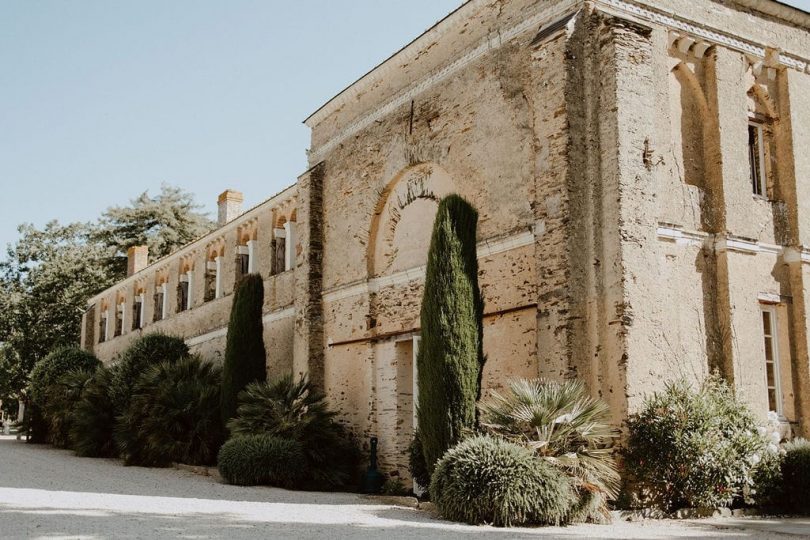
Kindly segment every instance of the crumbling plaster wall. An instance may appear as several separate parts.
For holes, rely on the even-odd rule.
[[[484,375],[485,390],[501,386],[510,378],[539,376],[537,332],[537,273],[550,300],[543,316],[546,322],[565,294],[565,235],[557,230],[565,224],[564,175],[559,169],[560,131],[564,129],[564,34],[563,30],[538,47],[528,45],[534,36],[530,33],[486,55],[450,79],[430,88],[410,103],[338,146],[324,158],[324,252],[323,256],[325,367],[325,387],[331,400],[363,438],[378,435],[383,467],[405,477],[403,456],[413,425],[403,420],[402,388],[412,388],[411,374],[402,362],[411,361],[398,350],[397,341],[418,332],[423,279],[430,229],[438,198],[454,190],[469,200],[479,210],[479,273],[486,314],[484,346],[487,362]],[[564,365],[564,341],[542,345],[542,356]],[[422,246],[403,259],[397,249],[404,241]],[[387,197],[397,202],[393,221],[388,214]],[[550,335],[561,330],[545,322]],[[376,255],[393,263],[368,260]],[[316,127],[313,142],[322,137]]]

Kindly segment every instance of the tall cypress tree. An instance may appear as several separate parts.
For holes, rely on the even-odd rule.
[[[262,306],[264,297],[263,280],[259,274],[251,274],[242,278],[238,284],[234,297],[228,328],[222,379],[221,410],[224,424],[235,415],[237,408],[237,396],[248,383],[266,380],[266,355],[263,338]]]
[[[459,195],[450,195],[440,202],[434,225],[428,256],[425,285],[421,310],[421,343],[417,358],[418,372],[418,409],[419,437],[428,471],[432,472],[436,462],[446,450],[460,439],[465,429],[474,427],[477,419],[476,402],[480,396],[481,372],[484,362],[482,341],[483,333],[483,303],[478,283],[478,268],[476,250],[477,211]]]

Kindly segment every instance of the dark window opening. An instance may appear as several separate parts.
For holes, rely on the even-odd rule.
[[[143,305],[141,300],[138,300],[133,303],[132,324],[132,330],[142,329],[142,305]]]
[[[748,148],[750,172],[750,177],[752,188],[753,195],[763,196],[766,194],[765,185],[764,142],[764,133],[763,124],[756,122],[749,122],[748,127]]]

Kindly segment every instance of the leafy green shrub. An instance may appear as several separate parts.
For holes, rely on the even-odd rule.
[[[115,413],[110,393],[112,382],[116,368],[110,368],[100,367],[86,383],[80,397],[75,406],[69,433],[70,445],[76,454],[83,457],[112,457],[117,455],[117,449],[113,437],[115,421]]]
[[[110,391],[115,408],[116,414],[123,414],[128,408],[134,386],[140,375],[144,373],[150,367],[162,362],[175,362],[189,355],[189,350],[183,339],[158,333],[153,333],[139,337],[123,352],[115,365],[116,367]]]
[[[810,514],[810,441],[798,437],[784,445],[784,454],[781,464],[784,498],[787,509],[803,514]]]
[[[150,367],[138,379],[133,389],[129,407],[116,424],[116,433],[122,457],[127,465],[166,466],[173,462],[178,462],[195,465],[214,464],[219,446],[223,439],[219,408],[221,377],[221,368],[192,356],[172,362],[162,362]]]
[[[417,430],[409,447],[409,467],[413,480],[420,486],[427,488],[430,483],[430,477],[422,450],[422,444],[420,440],[420,432]]]
[[[684,507],[719,507],[728,506],[741,497],[745,488],[753,483],[752,474],[758,457],[762,455],[767,441],[757,433],[755,418],[747,406],[736,399],[728,385],[715,376],[707,379],[697,392],[684,380],[667,385],[664,391],[655,394],[646,400],[641,411],[628,420],[629,433],[625,465],[638,485],[640,501],[671,511]]]
[[[566,523],[576,501],[576,495],[568,479],[556,468],[537,458],[532,451],[523,446],[486,435],[468,438],[449,450],[436,465],[430,484],[431,499],[443,517],[472,524],[490,523],[497,526],[516,526],[534,524],[560,525]]]
[[[359,452],[344,428],[335,421],[335,413],[329,410],[324,395],[314,389],[310,382],[303,378],[295,382],[290,374],[272,383],[251,383],[240,395],[237,415],[227,424],[232,438],[260,433],[296,441],[301,445],[307,464],[307,476],[301,480],[307,488],[334,489],[346,486],[355,479],[360,457]]]
[[[42,410],[47,421],[49,434],[51,443],[57,447],[64,448],[69,446],[69,432],[73,422],[75,410],[84,388],[93,373],[83,369],[74,369],[62,375],[53,383],[46,388],[44,402]]]
[[[49,387],[55,383],[63,375],[72,370],[81,370],[94,371],[100,364],[99,360],[91,353],[76,347],[61,347],[54,350],[36,364],[31,372],[30,392],[32,405],[30,424],[33,428],[31,434],[33,442],[42,442],[51,441],[48,432],[49,419],[45,410],[45,406],[47,398],[46,393]]]
[[[296,441],[266,434],[255,434],[232,438],[221,447],[218,456],[218,470],[227,483],[239,485],[268,485],[288,488],[295,487],[305,470],[306,462],[301,444]]]
[[[235,416],[238,404],[238,395],[249,383],[262,382],[266,380],[266,355],[263,338],[263,330],[262,311],[264,299],[264,290],[262,277],[258,274],[248,274],[236,286],[228,328],[223,370],[221,398],[221,410],[223,425]]]
[[[752,475],[753,481],[753,500],[757,505],[772,508],[780,507],[783,503],[782,497],[783,493],[782,486],[783,482],[781,470],[782,456],[781,452],[767,452],[766,450],[760,462],[756,464]]]
[[[480,395],[481,370],[484,362],[483,349],[483,302],[478,283],[478,268],[476,248],[477,211],[459,195],[449,195],[440,202],[434,224],[428,255],[425,284],[421,310],[421,344],[417,355],[419,396],[418,403],[418,424],[422,434],[422,450],[428,471],[432,471],[435,464],[447,449],[459,441],[465,431],[476,425],[476,402]]]
[[[532,449],[538,457],[559,468],[573,479],[573,484],[581,496],[581,509],[577,520],[602,522],[608,518],[607,500],[617,497],[620,480],[613,454],[612,446],[617,433],[610,425],[610,410],[603,400],[591,398],[582,382],[574,380],[559,382],[537,379],[519,379],[510,383],[507,393],[494,392],[481,406],[481,425],[488,432]]]

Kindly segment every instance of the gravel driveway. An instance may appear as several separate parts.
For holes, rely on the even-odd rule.
[[[521,529],[501,529],[467,526],[439,520],[422,511],[386,504],[353,494],[297,492],[265,487],[247,488],[224,485],[210,478],[172,469],[152,469],[122,466],[117,460],[77,458],[71,452],[38,445],[28,445],[0,435],[0,538],[225,538],[232,540],[247,538],[356,538],[412,539],[416,537],[445,538],[613,538],[617,539],[698,538],[788,538],[797,532],[810,534],[810,522],[790,522],[782,533],[775,532],[764,522],[733,521],[692,523],[667,521],[622,522],[607,526],[581,525],[562,528]]]

